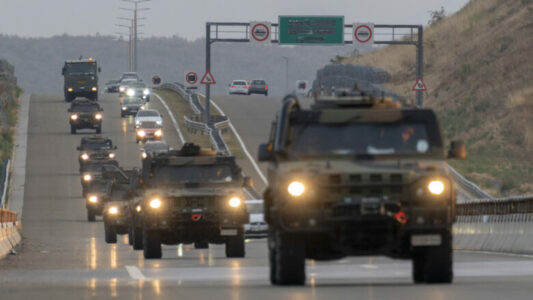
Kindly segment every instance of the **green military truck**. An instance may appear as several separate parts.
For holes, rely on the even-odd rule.
[[[268,177],[269,184],[264,194],[264,206],[265,218],[269,225],[269,238],[270,282],[275,285],[305,285],[305,259],[331,260],[349,256],[381,255],[402,259],[411,259],[413,263],[413,280],[417,283],[449,283],[453,280],[452,257],[452,225],[456,217],[455,207],[456,195],[446,162],[446,158],[464,158],[466,154],[463,142],[453,142],[449,152],[445,153],[439,126],[435,113],[431,109],[404,108],[388,100],[369,97],[359,92],[350,92],[343,95],[317,98],[309,109],[303,109],[296,97],[287,96],[273,125],[268,143],[260,145],[258,155],[261,162],[269,162]]]
[[[102,70],[97,66],[97,61],[92,58],[87,58],[89,59],[69,60],[65,61],[62,71],[62,75],[64,76],[64,91],[65,101],[70,102],[77,97],[84,97],[96,101],[98,100],[98,73]]]
[[[209,243],[218,244],[225,244],[227,257],[245,257],[244,224],[248,223],[249,217],[244,200],[243,187],[251,185],[251,180],[242,177],[241,170],[237,165],[234,157],[217,156],[212,150],[202,150],[194,144],[185,144],[181,150],[174,150],[153,156],[149,153],[143,161],[142,171],[139,175],[139,184],[135,190],[137,195],[130,205],[130,232],[134,249],[138,249],[142,246],[145,258],[162,258],[161,244],[187,244],[194,243],[196,248],[207,248]]]

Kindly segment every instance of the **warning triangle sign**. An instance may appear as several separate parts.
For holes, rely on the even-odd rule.
[[[202,78],[201,82],[199,83],[204,84],[208,84],[208,85],[212,84],[216,84],[216,82],[213,76],[209,70],[208,70]]]
[[[423,78],[418,78],[415,84],[412,88],[413,91],[427,91],[427,88],[425,84],[422,79]]]

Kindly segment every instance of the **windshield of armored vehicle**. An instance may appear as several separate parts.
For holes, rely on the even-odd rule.
[[[96,73],[96,64],[94,63],[70,63],[72,64],[67,64],[66,70],[66,74],[71,75],[95,75]]]
[[[145,101],[140,98],[136,97],[126,97],[123,99],[123,103],[124,105],[135,104],[143,104],[144,102]]]
[[[98,111],[100,108],[101,107],[97,104],[74,104],[71,106],[71,110],[75,112],[89,112]]]
[[[112,149],[112,142],[109,140],[105,140],[107,141],[94,141],[82,143],[81,149],[84,150],[108,150]]]
[[[221,183],[234,181],[233,180],[232,168],[227,165],[184,165],[180,166],[166,166],[158,167],[153,173],[153,182],[159,184],[186,183],[217,182]]]
[[[358,123],[336,124],[307,124],[297,125],[293,127],[293,138],[289,147],[294,152],[301,155],[390,155],[423,154],[430,152],[431,146],[425,123]]]

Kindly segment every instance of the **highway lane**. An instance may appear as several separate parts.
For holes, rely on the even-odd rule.
[[[434,299],[466,298],[473,299],[529,299],[533,277],[533,259],[526,257],[463,253],[456,253],[456,285],[428,285],[416,286],[411,283],[409,262],[376,257],[349,258],[330,262],[308,262],[308,287],[284,288],[271,287],[267,279],[268,273],[265,240],[247,241],[247,257],[243,259],[225,259],[224,246],[212,246],[206,250],[195,250],[188,246],[164,246],[163,260],[143,260],[141,252],[132,251],[124,237],[115,246],[104,243],[102,222],[87,223],[79,180],[76,147],[82,134],[73,136],[68,133],[67,106],[58,95],[32,96],[30,111],[27,170],[23,216],[25,242],[18,249],[18,255],[10,256],[0,262],[0,299],[17,299],[41,298],[48,299],[108,298],[131,299],[221,298],[226,299],[322,299],[326,298],[389,299]],[[139,154],[133,133],[131,121],[119,117],[117,98],[106,95],[100,98],[105,110],[103,133],[113,138],[118,146],[117,158],[124,165],[130,167],[139,165]],[[165,115],[165,136],[178,147],[178,140],[169,125],[169,117]],[[258,101],[257,107],[248,111],[260,115],[265,110]],[[237,128],[247,142],[248,136],[241,128]],[[165,112],[154,99],[151,105]],[[259,121],[250,119],[248,126],[254,126]]]

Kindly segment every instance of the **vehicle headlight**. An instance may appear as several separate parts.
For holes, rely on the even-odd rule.
[[[84,153],[81,155],[81,159],[84,160],[88,160],[89,159],[89,155],[86,153]]]
[[[90,174],[86,174],[83,176],[83,180],[86,182],[88,182],[92,180],[92,176]]]
[[[162,130],[158,129],[160,130],[158,130],[154,133],[156,137],[157,136],[159,137],[162,136]]]
[[[124,111],[128,109],[127,108],[126,106],[122,106],[122,110]]]
[[[139,130],[138,129],[137,134],[139,137],[144,137],[146,134],[147,133],[143,130]]]
[[[158,125],[162,125],[162,120],[157,120],[156,123]]]
[[[120,86],[119,89],[120,92],[124,92],[125,91],[125,87],[124,86]]]
[[[136,207],[136,211],[139,212],[141,212],[142,209],[140,205],[137,205]]]
[[[98,202],[98,197],[95,195],[91,195],[91,197],[90,195],[88,199],[89,201],[89,202],[94,204]]]
[[[150,199],[149,205],[151,208],[156,209],[160,208],[162,204],[161,200],[159,198],[155,198],[151,200]]]
[[[240,198],[236,197],[232,197],[229,201],[228,203],[231,207],[235,208],[239,207],[242,203],[242,200]]]
[[[305,191],[305,187],[304,184],[298,181],[294,181],[290,183],[288,187],[288,191],[291,196],[297,197],[301,196],[304,192]]]
[[[145,106],[140,106],[140,109],[143,110],[145,109]]]
[[[102,114],[100,113],[96,113],[98,114],[94,114],[96,115],[94,116],[96,120],[101,120],[102,118]]]
[[[143,90],[143,95],[145,95],[145,96],[150,94],[149,88],[148,90],[147,88]]]
[[[78,119],[78,115],[77,114],[73,114],[70,116],[71,120],[77,120]]]
[[[126,92],[127,95],[131,97],[135,96],[135,90],[131,89],[128,89]]]
[[[444,191],[445,187],[444,183],[440,180],[432,180],[428,185],[428,189],[431,194],[436,195],[441,195]]]
[[[92,87],[92,91],[97,91],[97,87]]]
[[[138,125],[136,126],[141,125],[141,121],[140,120],[137,120],[135,121],[135,125]]]
[[[108,154],[108,157],[111,159],[115,158],[115,153],[112,153],[112,152]]]
[[[72,92],[73,90],[73,88],[68,88],[68,92]]]
[[[145,159],[147,158],[147,156],[146,152],[142,152],[141,155],[142,158]]]
[[[117,206],[112,206],[108,209],[108,213],[112,215],[117,215],[119,212],[119,210]]]

